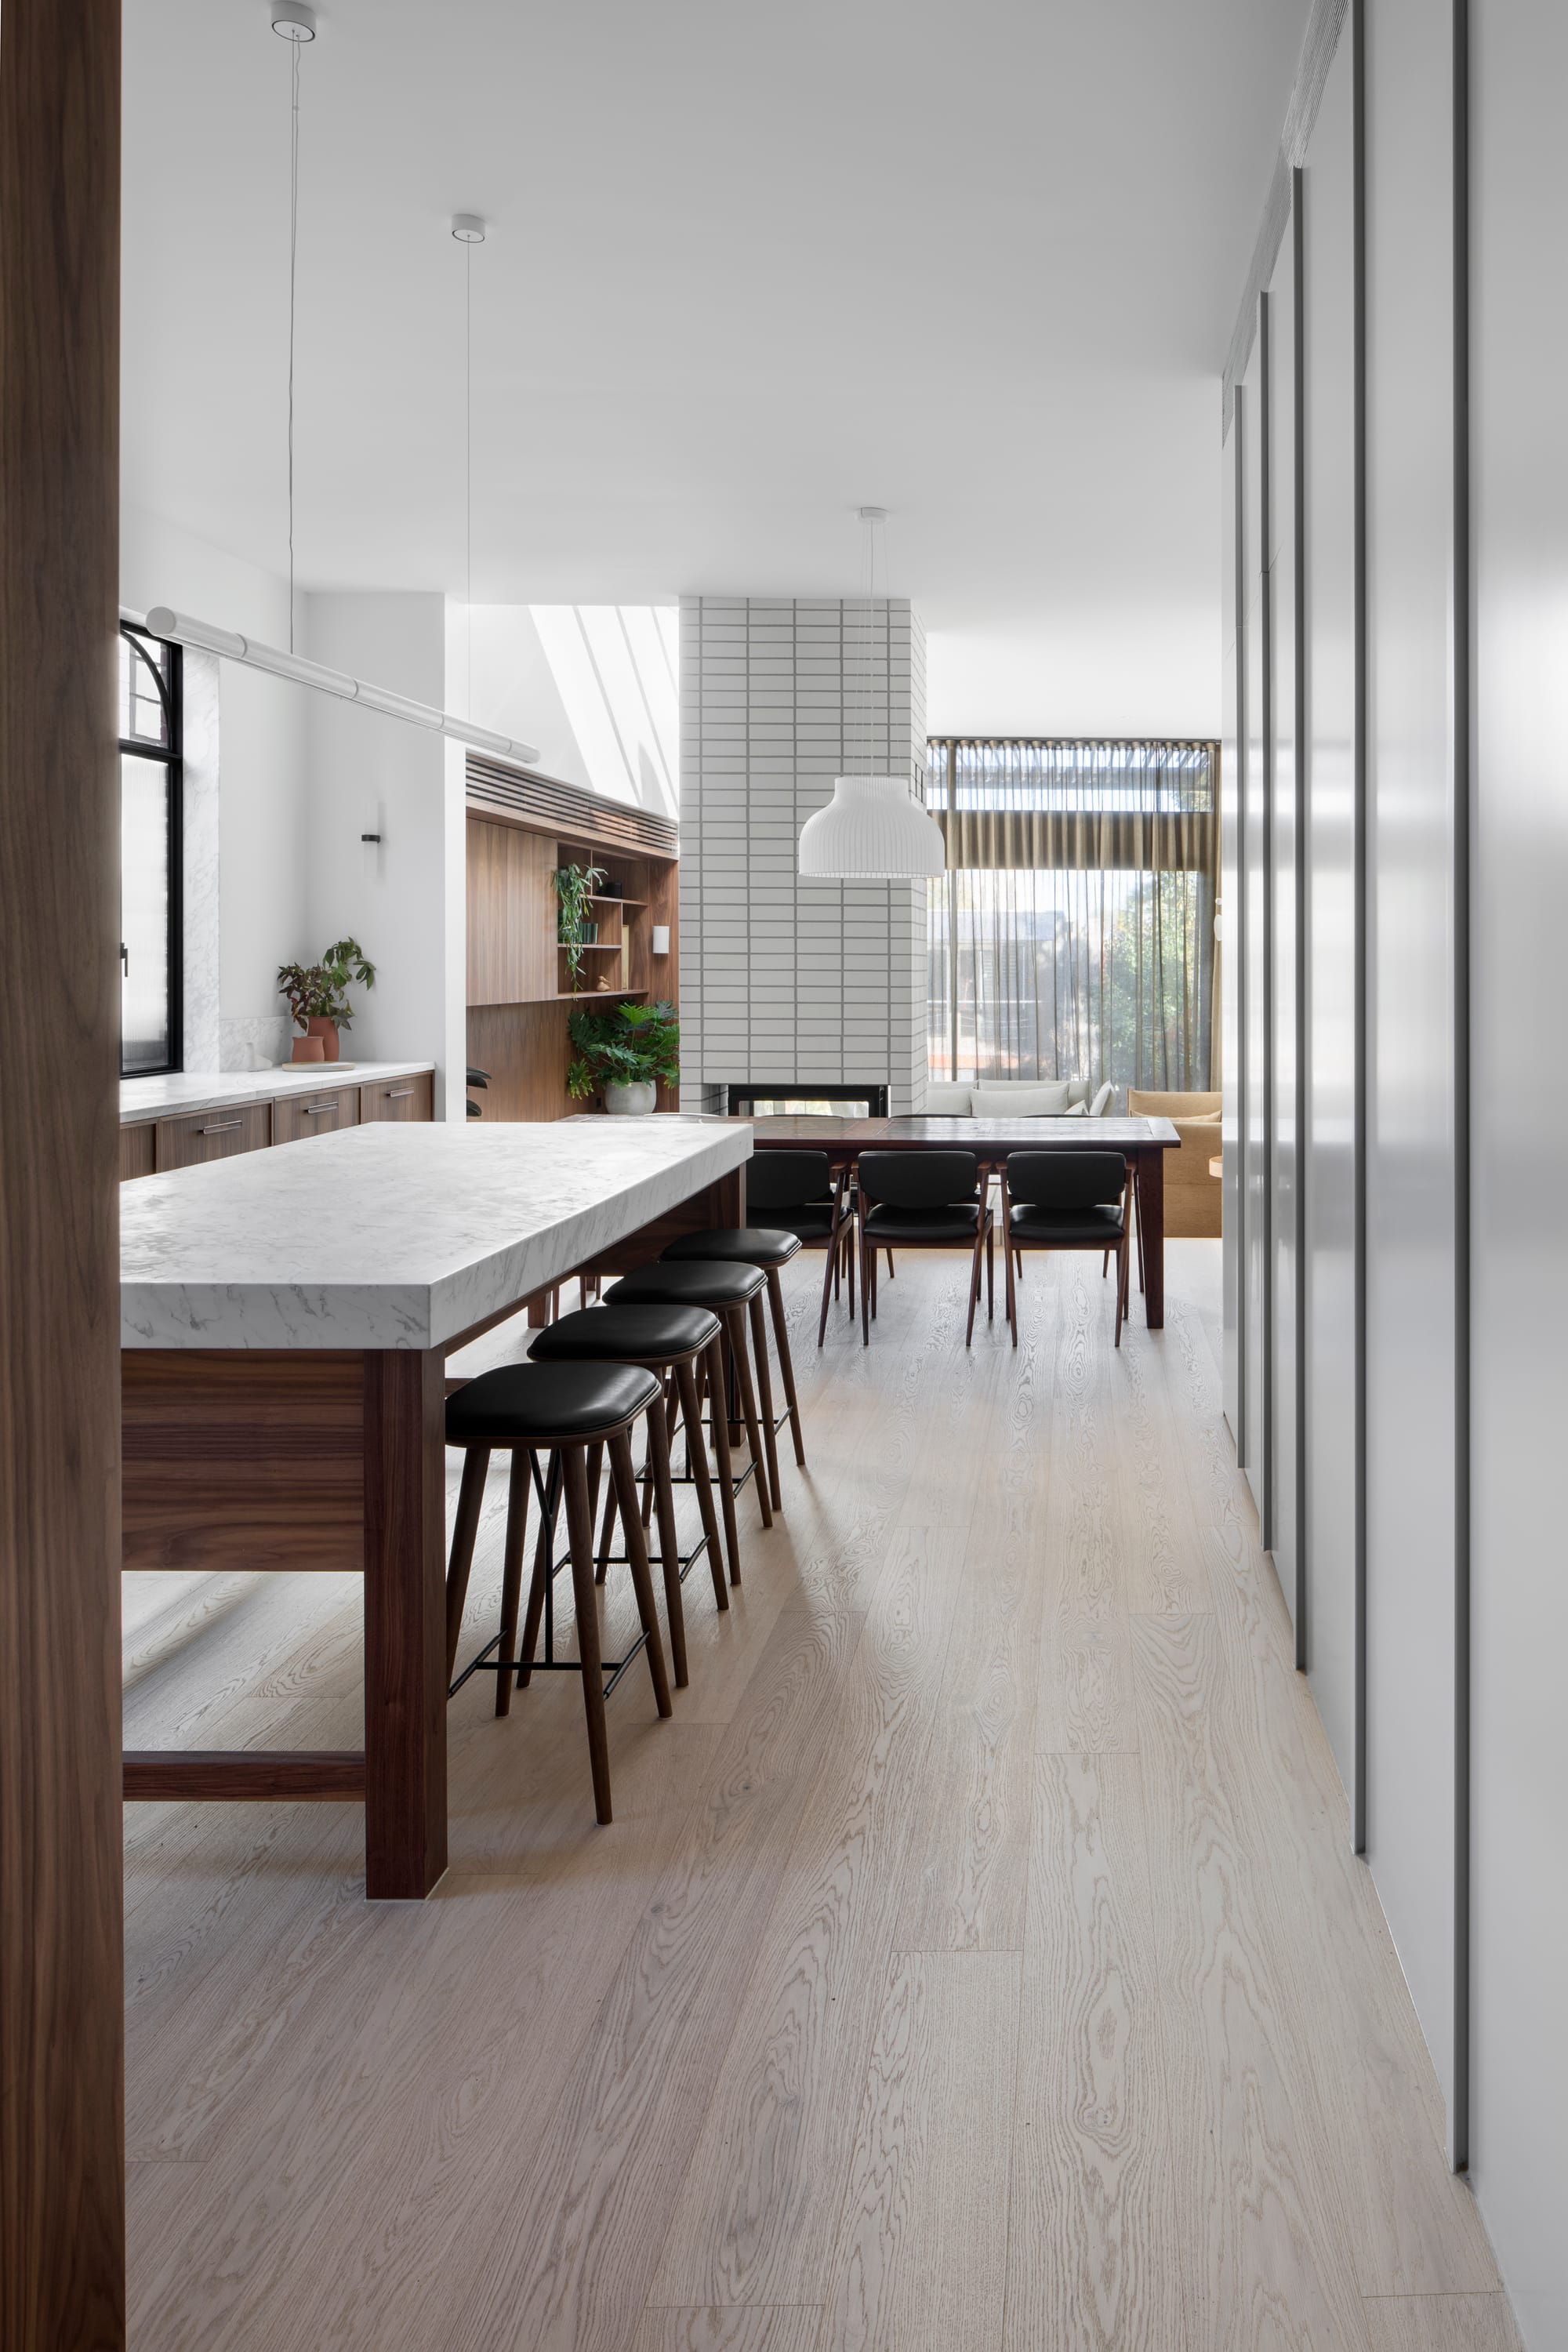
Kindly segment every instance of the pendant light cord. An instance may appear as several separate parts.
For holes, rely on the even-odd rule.
[[[291,109],[288,386],[288,466],[289,648],[292,656],[295,646],[294,450],[295,417],[295,363],[300,122],[300,54],[301,43],[297,38],[288,43],[291,53]]]
[[[471,281],[472,243],[464,244],[465,263],[465,465],[466,569],[467,715],[472,717],[472,399]]]

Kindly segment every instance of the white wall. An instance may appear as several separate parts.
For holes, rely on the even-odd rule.
[[[309,693],[306,729],[309,814],[304,881],[311,956],[343,936],[354,937],[378,971],[374,991],[353,991],[355,1011],[347,1049],[356,1060],[428,1055],[437,1063],[437,1116],[462,1117],[464,1087],[445,1084],[448,1069],[463,1075],[465,997],[462,748],[433,732],[319,693]],[[312,593],[302,600],[302,651],[317,661],[439,708],[447,701],[447,611],[441,593]],[[365,832],[383,835],[377,848],[362,843]]]
[[[1473,521],[1477,617],[1473,1043],[1476,1072],[1473,1247],[1473,2177],[1531,2352],[1568,2346],[1568,1835],[1567,1579],[1563,1568],[1563,1330],[1568,1328],[1568,1250],[1556,1204],[1568,1156],[1568,1091],[1561,1078],[1563,906],[1568,905],[1568,473],[1563,449],[1568,330],[1562,296],[1562,257],[1568,248],[1568,161],[1561,119],[1568,76],[1568,11],[1540,0],[1472,0]]]
[[[247,1066],[249,1049],[258,1045],[265,1060],[276,1060],[281,1012],[274,978],[279,963],[311,953],[306,883],[309,835],[305,757],[306,692],[258,673],[223,664],[216,678],[220,1049],[226,1066]],[[279,646],[288,644],[289,602],[287,582],[138,508],[127,506],[121,512],[121,603],[139,614],[159,603]],[[210,698],[204,698],[204,727],[210,723]]]
[[[679,822],[679,625],[674,605],[464,605],[453,603],[448,614],[448,706],[482,726],[538,746],[540,771],[599,794]]]

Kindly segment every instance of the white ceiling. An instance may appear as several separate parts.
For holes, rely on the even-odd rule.
[[[1024,731],[1110,728],[1207,731],[1217,710],[1218,377],[1282,122],[1309,0],[325,0],[302,68],[295,550],[301,584],[463,589],[463,252],[447,233],[454,209],[479,210],[493,226],[473,259],[475,597],[482,602],[641,603],[683,591],[847,593],[860,581],[857,504],[887,505],[889,587],[913,597],[931,634],[932,726]],[[268,0],[126,0],[124,459],[126,498],[251,561],[284,569],[289,47],[271,33]]]

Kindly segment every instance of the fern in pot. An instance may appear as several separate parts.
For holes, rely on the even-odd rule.
[[[622,1003],[601,1012],[574,1005],[567,1021],[574,1054],[567,1074],[568,1093],[577,1100],[603,1092],[606,1111],[615,1114],[648,1114],[655,1109],[658,1084],[672,1087],[679,1081],[679,1017],[673,1003],[660,1001],[647,1004]]]

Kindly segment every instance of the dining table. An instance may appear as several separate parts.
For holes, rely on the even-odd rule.
[[[490,1125],[375,1123],[125,1183],[121,1189],[122,1567],[134,1570],[357,1571],[364,1578],[363,1745],[359,1748],[127,1751],[122,1790],[126,1801],[363,1802],[367,1897],[422,1899],[447,1864],[445,1403],[447,1359],[580,1273],[614,1273],[649,1262],[679,1234],[743,1224],[750,1126],[678,1116]]]
[[[1131,1166],[1142,1255],[1145,1318],[1150,1329],[1163,1329],[1164,1318],[1163,1154],[1179,1147],[1181,1139],[1170,1118],[1147,1116],[1019,1116],[988,1118],[965,1116],[913,1115],[855,1118],[804,1113],[756,1117],[750,1121],[755,1150],[809,1150],[825,1151],[834,1170],[855,1166],[862,1150],[963,1150],[973,1152],[984,1171],[1001,1169],[1010,1153],[1026,1150],[1104,1150],[1121,1153]]]

